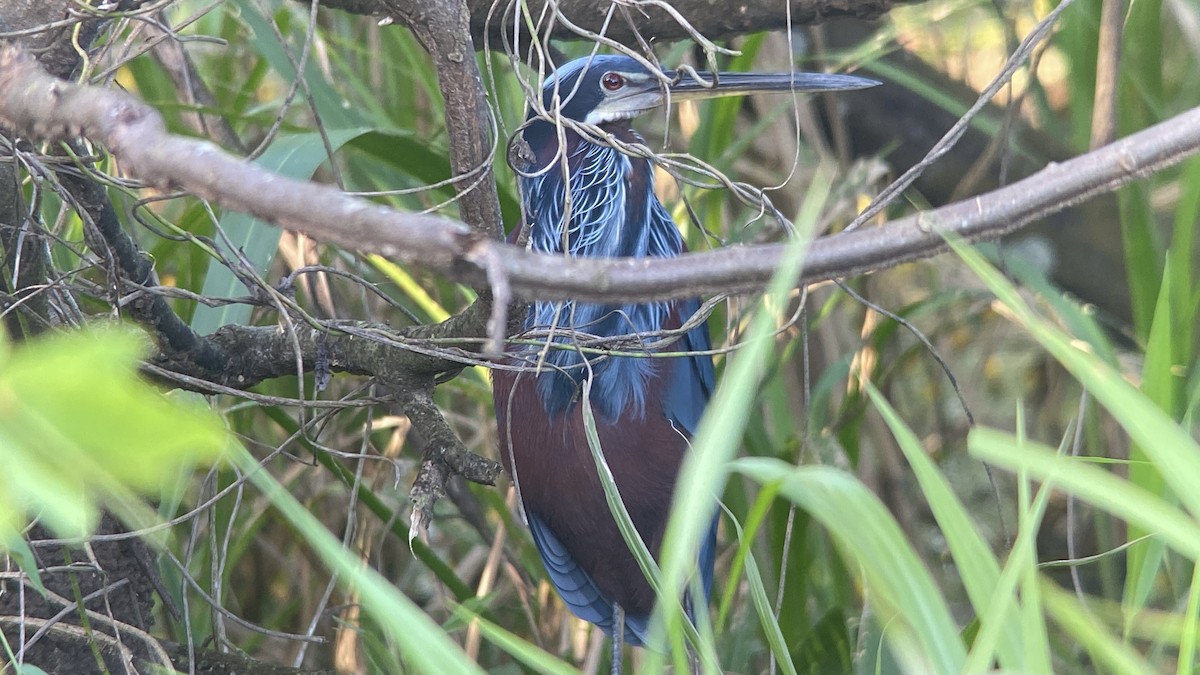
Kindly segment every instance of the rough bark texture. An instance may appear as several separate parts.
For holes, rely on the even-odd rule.
[[[0,307],[7,308],[17,303],[19,290],[35,287],[45,282],[49,267],[44,252],[44,243],[38,230],[25,227],[26,208],[19,184],[17,163],[9,161],[0,161],[0,246],[3,250],[5,269],[20,271],[10,285],[3,288],[5,297],[0,298]],[[0,13],[0,32],[29,31],[65,18],[69,0],[10,0]],[[18,37],[18,42],[31,52],[41,54],[40,60],[47,71],[60,77],[67,77],[77,67],[78,55],[60,38],[64,28]],[[6,325],[11,335],[19,336],[41,332],[49,322],[52,312],[48,294],[37,294],[23,301],[21,310],[7,315]]]
[[[427,50],[433,60],[445,106],[444,118],[448,135],[458,140],[450,146],[451,171],[462,178],[454,184],[459,193],[458,202],[462,221],[495,240],[503,239],[503,226],[491,163],[493,139],[489,132],[493,127],[489,114],[489,107],[480,74],[474,57],[476,48],[468,30],[470,18],[465,0],[429,3],[422,0],[385,0],[390,12],[401,18]]]
[[[128,626],[144,632],[153,626],[153,607],[157,572],[148,549],[140,540],[131,538],[96,542],[85,547],[45,543],[52,536],[37,526],[27,536],[42,573],[42,580],[49,593],[44,598],[26,582],[23,592],[17,579],[0,579],[0,616],[11,620],[3,624],[3,632],[10,645],[21,648],[16,619],[44,620],[48,623],[59,621],[68,626],[81,624],[81,607],[101,615],[87,622],[92,629],[109,637],[115,643],[102,651],[110,671],[122,673],[119,644],[140,660],[154,660],[144,643],[136,639],[122,639],[121,627]],[[97,661],[73,630],[50,631],[26,650],[25,663],[37,665],[50,673],[86,673],[99,671]],[[120,534],[126,530],[113,516],[105,515],[96,532],[100,535]],[[37,627],[27,628],[26,643]],[[63,570],[66,565],[74,566],[71,571]]]
[[[643,1],[615,3],[586,0],[530,0],[527,4],[530,16],[536,21],[557,9],[559,20],[539,26],[540,35],[557,39],[589,39],[585,32],[598,33],[627,45],[636,45],[639,37],[651,42],[693,38],[698,33],[711,41],[758,31],[795,27],[848,17],[867,19],[879,17],[894,7],[920,0],[793,0],[789,2],[728,2],[709,0],[676,0],[670,3],[676,12],[667,11],[662,4]],[[514,25],[521,31],[520,44],[529,44],[524,21],[514,10],[515,4],[508,2],[494,3],[490,0],[468,0],[471,36],[477,46],[489,45],[498,50],[506,38],[511,39]],[[321,5],[354,13],[383,17],[391,16],[396,4],[396,0],[323,0]]]

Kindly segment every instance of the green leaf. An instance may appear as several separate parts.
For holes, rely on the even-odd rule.
[[[1053,480],[1058,487],[1099,508],[1155,534],[1169,546],[1194,561],[1200,560],[1200,523],[1179,508],[1142,488],[1116,476],[1093,463],[1078,458],[1060,457],[1051,448],[1029,441],[1018,444],[1011,435],[985,428],[971,431],[968,441],[969,453],[992,464],[1014,470],[1023,470],[1039,480]]]
[[[777,616],[771,604],[759,566],[752,551],[755,537],[771,505],[775,502],[776,492],[771,486],[759,491],[759,495],[748,517],[744,528],[727,502],[723,506],[729,525],[733,528],[738,544],[726,579],[726,589],[721,601],[715,630],[720,634],[727,624],[735,593],[742,594],[748,585],[753,607],[769,649],[779,669],[786,673],[797,674],[796,663],[811,664],[808,660],[796,661],[788,649],[788,638],[782,633],[782,616]]]
[[[455,613],[465,618],[468,617],[478,623],[481,632],[489,641],[498,646],[535,672],[547,675],[577,675],[580,671],[549,654],[535,645],[506,630],[500,626],[473,613],[463,606],[455,606]]]
[[[293,53],[289,56],[269,20],[259,9],[257,3],[247,0],[235,0],[234,4],[240,9],[238,15],[254,34],[249,43],[270,65],[272,69],[287,82],[295,81],[297,74],[293,59],[299,63],[301,40],[305,39],[304,33],[295,33],[296,41],[287,46]],[[342,95],[337,92],[318,66],[317,59],[310,56],[304,73],[300,100],[304,100],[303,96],[305,89],[311,94],[311,101],[326,128],[332,129],[365,126],[365,121],[359,113]],[[284,11],[295,10],[285,6]],[[280,30],[285,36],[288,31]]]
[[[797,669],[788,652],[785,639],[768,597],[757,563],[749,546],[744,547],[746,562],[744,569],[754,609],[758,617],[769,647],[775,658],[779,668],[787,675],[796,675]],[[739,532],[739,540],[743,540],[743,533]]]
[[[1197,654],[1197,636],[1200,629],[1200,564],[1194,564],[1186,611],[1184,618],[1184,626],[1179,644],[1179,661],[1177,671],[1178,675],[1189,675],[1195,672],[1195,661]]]
[[[1166,483],[1191,514],[1200,515],[1200,445],[1166,413],[1124,379],[1120,373],[1084,349],[1050,322],[1036,314],[1020,296],[1013,285],[975,251],[954,238],[947,238],[951,246],[984,282],[1005,306],[1009,317],[1024,328],[1057,360],[1105,407],[1158,468]]]
[[[119,328],[100,328],[46,338],[23,345],[8,355],[0,376],[0,466],[0,525],[17,528],[29,513],[37,513],[58,535],[76,537],[88,534],[97,522],[100,507],[111,508],[128,517],[146,517],[149,512],[136,495],[154,495],[196,464],[219,460],[227,439],[223,424],[207,410],[165,398],[138,377],[137,366],[147,344],[141,335]]]
[[[850,657],[856,647],[851,644],[847,626],[847,618],[841,607],[833,607],[828,610],[814,623],[809,634],[794,649],[796,663],[801,664],[802,671],[810,675],[823,675],[829,673],[853,673],[855,668]]]
[[[704,531],[708,526],[711,507],[728,479],[729,463],[738,449],[759,384],[762,380],[774,344],[775,318],[765,305],[755,312],[739,355],[726,370],[693,438],[692,448],[685,458],[676,484],[671,514],[664,536],[661,556],[662,592],[670,596],[682,595]],[[783,298],[790,291],[802,265],[809,242],[805,235],[814,225],[831,188],[832,171],[822,170],[817,172],[796,224],[803,231],[790,244],[766,294],[773,299]],[[685,623],[683,615],[669,603],[660,602],[655,612],[664,618],[663,624],[672,637],[682,632],[677,629]],[[652,653],[646,668],[652,669],[660,665],[653,660],[659,656]],[[677,640],[673,645],[676,654],[683,653]]]
[[[30,583],[38,593],[44,596],[46,591],[39,569],[38,561],[29,544],[21,535],[20,531],[0,522],[0,550],[17,562],[18,567],[28,578]]]
[[[1149,333],[1143,367],[1142,392],[1161,409],[1170,415],[1182,401],[1182,379],[1174,374],[1173,364],[1175,333],[1171,295],[1173,288],[1170,260],[1164,266],[1163,275]],[[1164,560],[1164,548],[1161,540],[1151,539],[1145,545],[1133,547],[1128,551],[1124,598],[1130,610],[1127,615],[1127,634],[1141,607],[1145,607]],[[1130,446],[1128,473],[1131,482],[1155,494],[1166,495],[1165,482],[1159,470],[1151,461],[1137,442]],[[1131,526],[1127,536],[1131,541],[1141,537],[1147,532]]]

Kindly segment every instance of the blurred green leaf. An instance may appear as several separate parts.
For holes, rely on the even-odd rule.
[[[535,672],[547,675],[572,675],[581,672],[537,647],[494,623],[470,612],[461,605],[455,608],[457,613],[477,621],[481,631],[489,640],[503,649]]]
[[[292,32],[282,26],[279,30],[287,44],[283,44],[270,20],[253,0],[233,0],[239,11],[237,15],[251,30],[250,46],[270,64],[272,70],[289,83],[298,78],[296,67],[300,59],[300,46],[305,38],[305,33],[299,30]],[[303,102],[305,93],[311,95],[311,103],[326,129],[357,127],[366,125],[366,120],[332,85],[318,65],[318,60],[309,56],[299,91]],[[283,4],[277,14],[280,25],[301,7]],[[303,8],[306,24],[308,8]]]
[[[810,633],[797,645],[792,649],[793,657],[801,672],[811,675],[824,675],[830,673],[851,673],[854,669],[850,656],[856,648],[851,644],[847,624],[847,618],[840,606],[828,609],[813,625]]]
[[[972,431],[969,440],[969,451],[987,462],[1012,470],[1024,470],[1040,480],[1053,480],[1062,489],[1128,522],[1153,532],[1175,550],[1193,560],[1200,560],[1200,523],[1174,505],[1096,465],[1078,458],[1062,457],[1049,447],[1028,441],[1019,445],[1013,436],[996,430],[981,428]]]
[[[1078,599],[1046,579],[1039,584],[1042,601],[1048,614],[1071,635],[1079,646],[1085,648],[1096,660],[1096,665],[1105,664],[1106,671],[1131,675],[1155,672],[1155,668],[1142,658],[1128,645],[1119,640],[1114,640],[1112,635]]]
[[[1193,564],[1192,577],[1189,590],[1182,634],[1179,644],[1179,661],[1177,671],[1178,675],[1186,675],[1196,672],[1197,644],[1200,631],[1200,564]]]
[[[45,338],[13,348],[0,345],[0,466],[0,524],[18,531],[27,514],[36,514],[57,533],[66,537],[83,537],[95,527],[101,507],[129,514],[145,512],[136,495],[157,495],[160,489],[173,485],[180,473],[199,463],[217,462],[228,438],[222,423],[210,411],[166,398],[138,377],[137,364],[148,346],[141,334],[110,326]]]
[[[1174,287],[1170,265],[1166,264],[1164,270],[1147,342],[1141,390],[1147,397],[1169,415],[1182,403],[1182,379],[1175,374],[1173,365],[1175,334],[1171,293]],[[1138,610],[1146,605],[1164,560],[1164,546],[1160,540],[1152,539],[1141,546],[1132,547],[1127,554],[1127,572],[1124,597],[1130,609],[1126,630],[1127,634]],[[1166,495],[1164,478],[1137,442],[1130,446],[1129,481],[1155,494]],[[1130,528],[1128,539],[1136,539],[1147,533],[1136,526]]]

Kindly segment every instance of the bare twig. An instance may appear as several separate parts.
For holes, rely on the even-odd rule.
[[[174,32],[169,32],[165,23],[150,23],[149,33],[153,44],[153,56],[171,78],[184,101],[201,109],[194,111],[181,111],[181,118],[198,133],[216,140],[225,148],[244,153],[244,145],[225,116],[204,111],[218,109],[216,98],[202,80],[191,58],[184,48],[184,44]]]
[[[950,151],[966,133],[970,123],[989,103],[1000,90],[1010,85],[1012,76],[1027,63],[1040,44],[1049,36],[1059,17],[1072,4],[1073,0],[1064,0],[1045,16],[1025,37],[1014,51],[1009,56],[1004,66],[977,98],[975,102],[942,137],[918,163],[908,169],[874,198],[871,204],[847,226],[846,230],[853,230],[868,222],[914,183],[925,170],[932,166]]]
[[[1126,5],[1125,0],[1104,0],[1101,11],[1101,20],[1098,38],[1096,72],[1092,126],[1089,147],[1093,149],[1100,147],[1112,141],[1117,132],[1117,104],[1121,50],[1121,43],[1124,35],[1123,24],[1125,19]]]

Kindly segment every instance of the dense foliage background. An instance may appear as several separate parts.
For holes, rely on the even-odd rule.
[[[725,505],[712,610],[696,627],[704,669],[731,672],[1196,672],[1200,621],[1200,453],[1192,423],[1200,393],[1196,355],[1195,227],[1200,217],[1200,162],[1195,159],[1041,222],[1018,237],[865,276],[794,291],[784,277],[763,293],[724,298],[710,320],[722,388],[702,425],[661,569],[668,584],[686,567],[687,546],[715,488]],[[46,337],[124,314],[111,260],[64,187],[60,166],[103,184],[125,231],[139,242],[159,275],[150,288],[201,336],[228,324],[335,329],[345,320],[398,328],[444,321],[476,300],[475,289],[378,257],[325,245],[184,193],[131,181],[101,147],[77,146],[89,167],[50,144],[23,143],[4,152],[21,196],[22,227],[50,232],[41,284],[21,285],[19,236],[4,237],[6,346],[0,366],[0,525],[10,551],[3,594],[37,593],[36,567],[49,565],[38,537],[76,536],[96,525],[100,506],[151,537],[160,592],[152,637],[187,648],[170,654],[186,673],[189,650],[223,650],[281,666],[349,672],[603,672],[609,665],[603,634],[569,615],[550,588],[503,479],[499,488],[452,480],[428,530],[410,529],[409,491],[428,445],[396,402],[394,382],[318,368],[203,397],[174,394],[170,409],[132,382],[137,338],[107,331],[82,340]],[[337,185],[398,210],[458,216],[438,77],[425,50],[404,26],[296,2],[166,0],[114,15],[74,80],[124,89],[156,108],[173,134],[203,137],[274,172]],[[808,236],[842,229],[890,179],[915,163],[966,109],[1054,4],[937,0],[896,8],[878,22],[846,22],[725,39],[724,70],[830,69],[871,74],[886,86],[830,99],[729,99],[647,116],[636,124],[654,151],[690,154],[730,179],[762,187],[799,237],[790,263],[798,263]],[[1104,32],[1100,0],[1075,0],[957,144],[877,220],[975,195],[1191,108],[1200,102],[1200,7],[1177,0],[1131,3]],[[657,188],[695,250],[784,239],[789,229],[713,181],[662,170]],[[506,141],[519,128],[536,71],[495,44],[476,55],[495,115],[494,181],[508,229],[521,214]],[[494,459],[496,442],[487,365],[468,351],[480,341],[439,345],[470,364],[436,388],[435,405],[468,450]],[[22,672],[17,654],[40,626],[10,599],[1,618],[9,671]],[[633,665],[656,673],[665,658],[684,670],[684,627],[668,616],[673,653],[627,655]],[[664,65],[706,63],[693,42],[654,44]],[[552,43],[566,58],[586,54],[596,45],[582,39]],[[149,370],[157,387],[199,387]],[[86,603],[77,586],[62,620]]]

